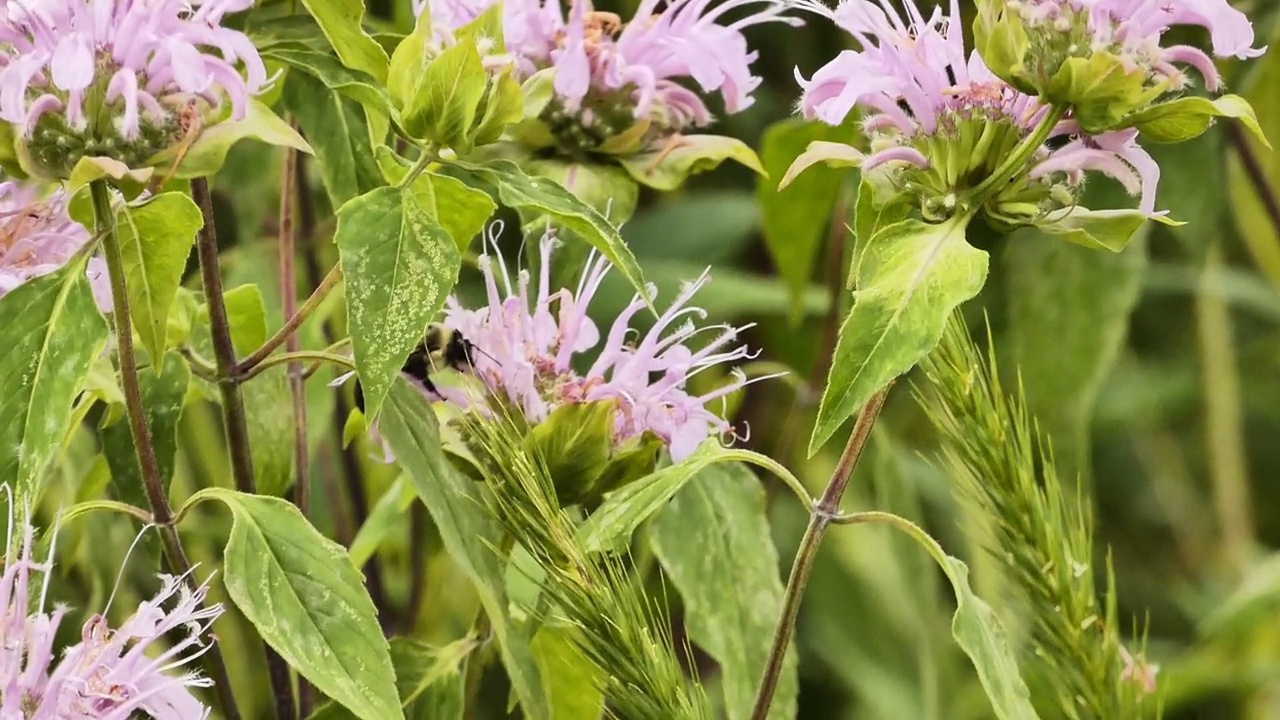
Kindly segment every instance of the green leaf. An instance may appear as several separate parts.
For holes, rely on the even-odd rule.
[[[283,101],[314,149],[321,179],[333,206],[339,207],[348,200],[382,185],[382,178],[374,159],[367,121],[358,103],[331,90],[309,75],[295,72],[284,85]]]
[[[507,128],[522,118],[524,111],[524,98],[521,85],[513,76],[514,68],[508,67],[491,77],[485,102],[480,117],[474,127],[474,144],[479,146],[493,143],[502,138]],[[490,9],[501,9],[500,4],[490,5]]]
[[[72,405],[95,357],[102,351],[107,335],[107,327],[96,306],[81,256],[53,273],[31,279],[0,297],[0,324],[5,338],[0,353],[0,446],[8,449],[0,455],[0,484],[9,484],[16,497],[26,498],[34,505],[38,500],[44,471],[63,437],[72,413]]]
[[[768,176],[759,159],[749,145],[735,138],[711,135],[686,135],[673,140],[676,144],[674,149],[666,152],[666,148],[618,157],[619,162],[637,182],[658,190],[669,191],[677,189],[690,177],[716,168],[725,160],[733,160],[763,176]]]
[[[887,227],[871,238],[862,253],[860,270],[862,286],[854,293],[854,304],[842,327],[809,447],[812,456],[832,434],[876,392],[907,371],[935,347],[940,338],[945,321],[955,307],[978,294],[986,280],[988,265],[987,254],[968,245],[964,237],[967,218],[957,217],[939,225],[912,219]]]
[[[798,319],[802,293],[808,287],[817,258],[824,244],[833,212],[846,172],[828,167],[819,167],[780,191],[769,179],[762,178],[757,182],[756,197],[762,213],[764,241],[778,273],[786,282],[791,292],[792,318]],[[824,123],[793,118],[770,125],[761,141],[761,161],[769,177],[781,177],[793,160],[813,141],[834,141],[846,138],[850,133],[848,129],[833,127]]]
[[[1005,630],[994,610],[973,592],[968,580],[968,567],[961,561],[946,554],[942,547],[922,529],[908,520],[883,512],[881,520],[908,534],[927,550],[944,572],[951,583],[956,596],[957,607],[952,624],[952,635],[975,666],[980,681],[998,718],[1002,720],[1038,720],[1038,716],[1030,701],[1028,689],[1021,676],[1016,657]]]
[[[909,204],[890,202],[878,204],[873,184],[860,178],[858,193],[854,214],[854,243],[847,286],[852,291],[860,285],[860,272],[864,250],[869,245],[870,241],[880,230],[906,219],[911,209]]]
[[[1026,69],[1024,63],[1030,48],[1030,42],[1018,12],[1007,7],[1005,0],[976,0],[977,16],[973,22],[974,45],[986,65],[995,74],[1026,93],[1036,95],[1036,89],[1017,75]]]
[[[1097,211],[1082,207],[1070,207],[1049,214],[1035,223],[1036,227],[1046,233],[1060,236],[1069,242],[1090,248],[1121,252],[1148,219],[1170,226],[1178,226],[1185,224],[1162,216],[1149,216],[1138,210],[1127,209],[1101,210]]]
[[[175,352],[165,353],[159,372],[139,372],[140,395],[145,412],[145,418],[162,480],[167,489],[172,481],[177,447],[177,431],[191,376],[185,360]],[[122,419],[102,429],[102,447],[119,500],[140,507],[150,507],[137,460],[134,439],[127,422]]]
[[[416,492],[405,476],[401,474],[380,497],[372,509],[352,540],[348,553],[356,567],[362,567],[375,553],[378,547],[391,531],[398,527],[402,518],[416,499]],[[355,418],[357,413],[352,413],[349,417]]]
[[[768,457],[746,450],[726,448],[713,439],[705,442],[680,462],[657,471],[606,496],[604,502],[578,528],[575,539],[586,552],[608,551],[625,547],[635,530],[647,519],[660,510],[697,474],[716,463],[729,462],[744,462],[764,468],[780,477],[799,493],[805,492],[796,479],[783,467]]]
[[[621,225],[630,219],[638,203],[639,187],[626,171],[616,165],[584,162],[574,159],[550,158],[546,159],[532,159],[522,164],[532,176],[547,178],[562,186],[576,197],[616,225]]]
[[[232,512],[233,522],[224,555],[224,581],[230,598],[269,645],[316,688],[364,720],[383,720],[402,717],[388,645],[377,621],[376,610],[363,585],[363,577],[347,556],[345,548],[320,534],[292,504],[281,499],[249,495],[220,488],[208,488],[190,499],[216,499]]]
[[[391,99],[386,90],[380,87],[378,81],[366,73],[343,65],[338,59],[326,52],[302,48],[278,47],[263,52],[262,57],[276,59],[300,71],[311,79],[317,80],[330,90],[382,114],[389,114],[392,110]],[[285,83],[286,88],[298,75],[291,75]]]
[[[463,661],[478,644],[472,637],[467,637],[439,648],[412,638],[397,637],[390,640],[391,659],[395,669],[397,690],[406,720],[461,720],[464,707],[464,678],[461,671]],[[354,717],[347,709],[335,703],[330,702],[310,716],[308,720],[345,720]]]
[[[555,222],[584,239],[603,254],[627,279],[638,292],[645,293],[645,286],[641,270],[630,250],[623,241],[615,226],[605,218],[559,185],[549,180],[529,176],[513,163],[502,159],[482,165],[459,162],[450,163],[451,171],[464,176],[464,182],[473,187],[489,187],[504,205],[520,210],[527,210],[546,214]]]
[[[413,95],[401,111],[402,125],[411,136],[454,149],[460,156],[468,153],[474,146],[475,134],[473,129],[485,94],[488,78],[476,46],[468,43],[459,43],[445,50],[433,59],[420,73]]]
[[[529,431],[524,441],[531,454],[544,459],[547,473],[553,480],[558,498],[562,506],[573,505],[588,497],[609,464],[613,443],[613,428],[616,404],[612,401],[598,401],[564,405],[552,411],[548,416]]]
[[[412,101],[427,61],[428,46],[434,42],[430,7],[425,5],[415,22],[413,31],[401,41],[392,52],[387,79],[387,88],[394,106],[398,108],[407,108]]]
[[[754,474],[742,464],[730,463],[706,467],[671,500],[648,528],[652,549],[684,601],[686,629],[692,641],[718,661],[728,719],[743,720],[751,716],[757,688],[771,649],[774,628],[782,611],[783,586],[778,573],[779,561],[765,513],[766,503],[764,489]],[[795,718],[797,711],[798,682],[795,646],[787,649],[781,678],[769,714],[769,718]],[[750,588],[750,593],[725,593],[731,587]]]
[[[108,179],[115,181],[111,184],[122,190],[130,200],[137,196],[154,173],[154,169],[149,167],[145,168],[131,169],[123,162],[107,157],[81,157],[71,171],[67,183],[68,194],[75,195],[79,189],[87,186],[95,180]],[[86,198],[85,204],[87,217],[79,217],[73,214],[73,218],[87,226],[91,224],[92,210]]]
[[[415,190],[402,191],[392,187],[383,187],[354,199],[339,208],[335,238],[346,283],[346,302],[354,355],[364,392],[367,417],[375,417],[394,377],[399,373],[405,358],[422,337],[426,326],[443,306],[447,294],[457,281],[461,260],[455,244],[432,211],[421,203]]]
[[[168,192],[152,197],[139,205],[123,207],[116,217],[116,225],[122,253],[130,302],[130,313],[136,330],[153,359],[161,358],[165,352],[168,315],[178,289],[197,232],[203,223],[200,210],[188,196],[181,192]]]
[[[1153,105],[1127,117],[1123,126],[1137,128],[1143,140],[1158,143],[1179,143],[1199,137],[1211,126],[1215,118],[1224,117],[1238,120],[1247,128],[1270,150],[1271,146],[1258,122],[1255,112],[1247,100],[1237,95],[1228,94],[1212,100],[1201,97],[1183,97],[1169,102]]]
[[[387,82],[389,59],[384,49],[361,28],[365,8],[363,0],[303,0],[304,5],[318,23],[345,66],[367,73],[381,84]]]
[[[532,649],[542,673],[551,710],[548,720],[598,720],[603,716],[604,706],[603,687],[606,679],[599,668],[582,654],[572,635],[579,630],[570,626],[558,624],[544,624],[533,638]]]
[[[828,167],[837,168],[861,167],[866,155],[861,150],[846,143],[816,140],[809,143],[805,149],[790,164],[778,185],[779,190],[785,189],[799,177],[803,172],[820,163]]]
[[[1146,74],[1129,61],[1107,51],[1096,51],[1085,57],[1068,57],[1050,80],[1044,94],[1050,102],[1072,106],[1073,116],[1086,133],[1093,134],[1123,126],[1121,120],[1143,103]]]
[[[422,393],[400,377],[392,386],[380,428],[400,464],[407,472],[433,519],[449,556],[474,584],[498,642],[505,667],[522,705],[525,717],[539,718],[548,717],[548,705],[539,672],[527,640],[512,623],[502,563],[497,553],[503,531],[492,515],[486,512],[479,485],[461,475],[444,456],[435,415]]]
[[[309,144],[291,127],[266,106],[250,98],[246,116],[243,120],[227,119],[202,131],[192,143],[174,173],[174,178],[183,179],[211,176],[221,168],[231,147],[242,139],[255,139],[271,145],[293,149],[309,154],[313,153]],[[169,169],[178,158],[182,148],[176,145],[157,153],[147,160],[147,166]]]
[[[470,187],[455,178],[427,171],[422,172],[413,180],[408,189],[428,214],[434,216],[452,239],[460,252],[465,251],[473,238],[483,230],[485,222],[495,213],[496,205],[485,192]],[[377,161],[385,178],[389,183],[397,185],[409,170],[397,160],[392,150],[384,145],[377,148]]]

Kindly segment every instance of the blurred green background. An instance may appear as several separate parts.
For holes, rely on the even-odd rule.
[[[1280,217],[1269,213],[1256,179],[1280,189],[1280,157],[1221,123],[1197,140],[1174,148],[1150,147],[1162,167],[1158,206],[1186,225],[1153,228],[1119,255],[1083,249],[1025,231],[1003,238],[979,230],[970,241],[993,254],[987,290],[964,310],[976,321],[988,312],[1005,376],[1017,368],[1039,426],[1051,436],[1061,476],[1078,479],[1097,524],[1095,569],[1112,555],[1121,617],[1146,623],[1168,718],[1280,718],[1280,553],[1280,411]],[[847,214],[844,199],[810,198],[813,207],[778,201],[773,188],[791,156],[766,146],[763,153],[773,181],[729,163],[666,195],[644,190],[639,209],[622,231],[663,299],[711,265],[713,283],[695,299],[716,323],[757,324],[744,336],[765,362],[786,366],[789,378],[755,385],[728,408],[752,429],[748,446],[787,463],[816,493],[834,467],[838,444],[808,460],[804,453],[842,305],[840,262],[848,241],[827,228]],[[981,718],[991,716],[972,667],[950,637],[954,601],[933,564],[909,541],[880,528],[858,527],[829,532],[799,618],[800,718]],[[950,552],[971,564],[978,592],[999,607],[1000,589],[987,559],[972,549],[945,476],[934,462],[932,431],[906,389],[894,394],[845,501],[845,510],[889,509],[922,522]],[[445,641],[465,630],[473,600],[464,580],[450,569],[420,508],[392,518],[370,582],[386,599],[388,625]],[[259,283],[272,329],[282,322],[274,262],[280,156],[257,144],[240,144],[215,182],[227,288]],[[772,125],[791,117],[798,93],[794,70],[807,76],[848,43],[827,21],[811,18],[804,29],[772,24],[748,30],[762,80],[754,106],[711,127],[761,148]],[[391,486],[396,470],[366,460],[375,450],[362,438],[344,453],[327,368],[308,387],[316,525],[345,543],[355,531],[347,468],[357,463],[371,505]],[[103,602],[134,530],[117,519],[95,517],[58,551],[80,608]],[[183,414],[175,504],[197,487],[228,482],[217,414],[206,404]],[[1222,65],[1229,89],[1249,97],[1269,138],[1280,143],[1280,50],[1258,60]],[[89,497],[107,474],[87,427],[75,436],[62,473],[64,498]],[[334,260],[332,213],[313,169],[307,179],[315,189],[314,268],[300,263],[300,297],[305,295]],[[253,655],[262,651],[242,634],[222,634],[239,697],[254,698],[265,713],[266,687]],[[787,495],[770,488],[772,528],[784,578],[807,515]],[[288,395],[281,379],[262,386],[256,433],[289,441]],[[201,560],[214,565],[227,518],[203,505],[189,538]],[[403,33],[409,26],[408,0],[369,0],[370,24]],[[1235,2],[1252,16],[1261,44],[1280,45],[1277,2]],[[627,302],[632,290],[614,276],[591,311],[603,323]],[[779,256],[809,273],[796,302],[776,270]],[[303,329],[303,347],[327,346],[319,321]],[[1117,189],[1099,180],[1088,191],[1118,202]],[[634,4],[610,2],[596,7],[629,16]],[[473,291],[478,274],[464,269],[462,295]],[[414,586],[412,565],[426,566],[425,585]],[[700,675],[715,684],[714,665],[704,657]],[[289,477],[287,453],[281,466],[259,471]],[[1241,165],[1241,148],[1256,165],[1253,176]],[[415,619],[399,610],[424,598]],[[1203,33],[1189,32],[1175,41],[1204,42]],[[327,304],[340,323],[341,297]],[[681,632],[681,609],[675,605],[672,626]],[[132,563],[140,578],[155,567]],[[726,597],[750,590],[729,584]]]

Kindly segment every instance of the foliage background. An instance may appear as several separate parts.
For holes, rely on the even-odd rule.
[[[1113,558],[1121,618],[1149,619],[1149,657],[1159,664],[1167,718],[1280,718],[1280,480],[1280,218],[1269,217],[1254,181],[1242,169],[1229,125],[1221,123],[1196,141],[1156,154],[1163,170],[1158,206],[1188,224],[1175,228],[1157,226],[1119,255],[1079,248],[1026,231],[1005,239],[971,238],[994,257],[987,290],[965,310],[976,322],[987,311],[1006,375],[1016,366],[1039,426],[1051,435],[1061,477],[1077,478],[1097,523],[1094,571],[1101,573],[1108,550]],[[798,91],[792,68],[806,75],[844,47],[845,38],[827,23],[813,21],[802,30],[772,24],[749,29],[763,81],[754,106],[714,127],[761,150],[774,182],[730,162],[666,195],[643,190],[638,211],[622,232],[663,299],[711,265],[714,282],[696,298],[715,322],[756,323],[746,340],[764,351],[758,361],[788,367],[790,378],[756,385],[729,409],[752,427],[748,446],[779,459],[817,493],[835,464],[838,442],[808,460],[804,450],[838,319],[842,240],[828,228],[846,212],[813,195],[804,203],[778,201],[775,181],[798,148],[770,152],[769,127],[790,117]],[[950,638],[953,598],[932,562],[909,540],[881,527],[835,529],[827,536],[800,615],[800,718],[982,718],[991,714],[971,665]],[[923,524],[951,553],[970,563],[979,594],[999,606],[1000,578],[966,538],[966,522],[934,457],[932,430],[906,390],[894,393],[844,503],[846,510],[890,509]],[[467,631],[475,598],[444,555],[421,506],[398,511],[389,500],[384,541],[368,579],[388,627],[444,644]],[[282,324],[274,261],[280,154],[254,142],[236,146],[214,184],[226,287],[255,283],[262,287],[270,330]],[[356,462],[371,504],[392,489],[396,469],[366,460],[375,450],[363,437],[344,452],[334,390],[313,379],[308,388],[315,524],[329,536],[350,543],[356,515],[343,480]],[[83,608],[103,605],[134,529],[118,518],[93,516],[59,550],[65,590]],[[194,405],[181,416],[174,505],[199,487],[230,483],[213,405]],[[282,378],[253,397],[260,488],[290,477],[288,395]],[[1270,139],[1280,138],[1280,53],[1272,51],[1259,61],[1227,69],[1228,85],[1251,100]],[[109,477],[88,424],[74,437],[48,505],[94,496]],[[266,715],[269,698],[254,632],[221,634],[237,693],[248,716]],[[313,169],[314,227],[301,217],[301,243],[317,238],[300,271],[303,298],[335,260],[332,211]],[[785,574],[808,515],[775,486],[766,485],[779,574]],[[196,557],[215,567],[229,525],[224,514],[201,506],[183,528]],[[403,33],[409,28],[408,1],[369,0],[370,24]],[[323,319],[341,323],[341,297],[337,292],[303,329],[304,347],[324,347]],[[625,306],[632,289],[614,276],[592,309],[599,323]],[[653,597],[671,602],[673,630],[683,632],[683,611],[657,563],[649,564]],[[1246,2],[1260,37],[1280,45],[1273,2]],[[319,95],[284,100],[317,123],[336,122]],[[1247,140],[1274,191],[1280,185],[1280,157]],[[723,569],[724,598],[752,592],[752,580]],[[719,677],[709,656],[695,653],[701,676],[714,687]],[[739,550],[769,557],[769,543],[748,539]],[[464,267],[460,294],[474,293],[478,274]],[[129,569],[143,579],[156,566],[134,561]],[[624,2],[601,3],[597,9],[631,14]],[[187,285],[199,284],[193,257]],[[792,302],[787,278],[800,289]]]

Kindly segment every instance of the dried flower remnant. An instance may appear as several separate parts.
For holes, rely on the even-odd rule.
[[[183,141],[186,135],[228,116],[244,119],[251,98],[268,84],[265,67],[255,47],[243,33],[219,25],[226,14],[251,8],[253,0],[48,0],[44,2],[8,2],[0,10],[0,118],[16,126],[29,167],[62,178],[81,156],[108,156],[138,167],[155,153]]]
[[[11,511],[7,535],[11,549],[0,584],[0,605],[5,611],[0,620],[0,716],[33,720],[100,720],[104,718],[150,717],[159,720],[189,720],[209,717],[210,710],[192,695],[189,688],[210,686],[210,681],[185,668],[210,648],[200,638],[223,609],[220,604],[203,607],[207,584],[192,592],[185,588],[185,579],[161,575],[162,588],[153,600],[142,602],[120,628],[112,631],[102,615],[95,615],[84,624],[81,642],[60,652],[54,645],[57,628],[68,612],[66,607],[45,608],[52,563],[52,547],[44,563],[33,560],[34,528],[22,523],[20,545],[13,546],[14,519]],[[185,637],[171,644],[161,641],[166,635],[181,629]],[[36,574],[44,575],[36,596]]]
[[[1078,105],[1081,123],[1091,130],[1111,127],[1124,116],[1148,105],[1167,94],[1183,92],[1194,83],[1185,68],[1193,68],[1211,93],[1221,90],[1221,80],[1210,53],[1190,45],[1161,46],[1164,34],[1176,26],[1200,26],[1209,32],[1212,56],[1245,59],[1260,56],[1266,49],[1253,47],[1255,35],[1248,17],[1224,0],[988,0],[979,3],[978,45],[996,73],[1027,92],[1040,95],[1049,101]]]
[[[540,115],[544,131],[565,151],[627,153],[658,147],[686,129],[707,126],[714,117],[692,83],[705,94],[719,93],[727,113],[736,113],[752,105],[751,93],[761,81],[750,69],[758,54],[750,50],[742,30],[755,24],[777,21],[798,25],[799,20],[781,15],[786,8],[781,0],[729,0],[713,7],[709,0],[675,0],[661,4],[658,0],[644,0],[628,22],[613,13],[595,11],[588,0],[573,1],[566,19],[557,0],[515,0],[503,5],[506,50],[514,56],[522,79],[548,67],[555,69],[553,98]],[[451,1],[430,3],[433,24],[439,24],[475,18],[490,2],[469,3]],[[746,11],[739,19],[725,22],[725,16],[740,10]]]
[[[867,0],[847,0],[835,9],[807,0],[801,6],[831,19],[857,39],[860,49],[844,51],[808,78],[798,77],[803,90],[799,111],[806,117],[839,126],[857,108],[863,110],[862,128],[869,141],[869,153],[826,142],[804,154],[788,174],[788,179],[814,163],[826,160],[859,165],[882,201],[905,198],[917,199],[924,219],[940,221],[960,212],[970,193],[988,181],[1014,151],[1045,122],[1051,110],[1037,98],[1021,92],[994,75],[976,52],[965,51],[958,4],[953,0],[947,13],[938,8],[927,20],[912,2],[904,3],[905,15],[882,9]],[[1139,199],[1140,212],[1153,214],[1159,167],[1137,143],[1135,131],[1119,131],[1090,137],[1070,118],[1054,124],[1047,134],[1049,142],[1035,149],[1029,163],[1032,170],[998,187],[981,201],[988,220],[1005,229],[1036,222],[1076,205],[1088,170],[1111,176]]]
[[[1144,656],[1140,654],[1135,657],[1127,648],[1121,645],[1119,649],[1123,666],[1120,676],[1121,680],[1137,684],[1144,694],[1150,694],[1156,691],[1156,677],[1159,670],[1159,665],[1148,662]]]
[[[82,225],[70,219],[67,209],[68,197],[60,187],[42,199],[38,187],[32,184],[9,181],[0,183],[0,297],[28,280],[55,271],[71,259],[90,239],[90,234]],[[98,307],[104,312],[111,312],[113,305],[106,265],[101,258],[89,258],[87,272]]]

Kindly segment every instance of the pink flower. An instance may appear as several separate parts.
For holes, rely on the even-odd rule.
[[[198,98],[217,108],[224,97],[231,102],[233,118],[245,118],[249,98],[263,88],[268,79],[259,54],[245,34],[219,26],[225,14],[251,8],[253,0],[12,0],[0,6],[0,118],[21,127],[23,136],[30,139],[44,116],[58,112],[67,128],[78,134],[88,133],[99,143],[117,142],[112,134],[128,143],[151,131],[181,135],[181,108]],[[109,112],[89,117],[88,111],[103,102]],[[105,155],[113,147],[87,149]],[[237,63],[243,63],[247,78],[236,69]]]
[[[522,409],[531,424],[536,424],[561,405],[602,400],[615,402],[614,440],[618,445],[650,431],[667,445],[674,461],[680,461],[711,435],[734,433],[728,422],[708,408],[713,402],[764,377],[749,380],[735,368],[729,383],[708,393],[693,395],[685,388],[689,379],[705,370],[756,356],[734,342],[748,326],[711,325],[698,328],[692,318],[705,318],[705,310],[687,304],[710,279],[707,273],[685,286],[654,326],[634,343],[629,321],[647,305],[638,295],[614,321],[604,338],[586,311],[611,266],[605,257],[592,255],[576,291],[551,289],[548,271],[556,241],[549,233],[540,242],[541,266],[535,288],[527,271],[518,271],[514,282],[494,243],[497,267],[488,253],[479,258],[489,304],[468,310],[453,296],[447,300],[444,323],[474,343],[473,371],[489,390]],[[464,390],[440,387],[443,398],[466,408],[473,404]],[[595,360],[584,373],[574,370],[577,357],[600,346]],[[712,337],[697,347],[691,341],[697,336]]]
[[[861,48],[844,51],[806,80],[796,74],[803,91],[799,106],[803,116],[839,126],[856,107],[864,110],[863,129],[869,139],[872,152],[859,160],[864,173],[877,169],[898,188],[930,189],[939,208],[954,207],[955,194],[981,183],[1020,141],[1030,135],[1049,110],[1039,99],[1018,91],[990,72],[978,53],[966,51],[957,0],[951,0],[947,13],[938,7],[927,20],[910,0],[904,3],[905,15],[865,0],[845,0],[835,11],[817,2],[806,2],[802,7],[832,19],[855,38]],[[1045,213],[1063,205],[1052,187],[1062,182],[1072,194],[1081,187],[1086,169],[1100,172],[1119,180],[1132,194],[1141,196],[1140,211],[1153,214],[1159,171],[1151,157],[1135,143],[1136,132],[1117,132],[1089,138],[1070,120],[1058,124],[1049,135],[1060,148],[1047,145],[1036,152],[1036,165],[1028,179],[1039,182],[1014,203],[1039,205]]]
[[[749,50],[742,29],[773,20],[798,24],[796,19],[781,16],[786,6],[782,0],[728,0],[712,8],[710,0],[671,0],[659,8],[659,0],[643,0],[630,21],[625,23],[612,13],[594,11],[589,0],[574,0],[566,22],[557,0],[512,0],[504,4],[504,32],[507,51],[514,54],[524,77],[549,66],[555,68],[554,88],[561,106],[556,112],[567,113],[589,135],[608,136],[625,129],[636,120],[651,119],[665,131],[678,132],[687,127],[708,125],[713,117],[702,98],[686,85],[691,81],[704,93],[720,93],[727,112],[737,113],[752,104],[751,93],[761,82],[750,70],[758,54]],[[433,24],[468,22],[491,4],[491,0],[433,0],[430,4]],[[737,19],[725,22],[725,16],[739,10],[748,11]],[[419,12],[426,2],[414,3]]]
[[[51,273],[62,266],[91,239],[89,232],[80,224],[70,219],[67,210],[68,197],[60,187],[41,200],[36,185],[8,181],[0,183],[0,296],[32,278]],[[96,302],[104,313],[111,312],[113,305],[106,265],[101,258],[90,258],[87,271]]]
[[[1134,66],[1147,68],[1153,80],[1168,81],[1174,90],[1183,89],[1188,81],[1175,64],[1191,65],[1202,75],[1208,90],[1219,90],[1220,78],[1210,56],[1200,49],[1184,45],[1162,48],[1159,44],[1163,34],[1175,25],[1195,25],[1209,30],[1214,56],[1244,59],[1260,56],[1266,48],[1253,48],[1254,31],[1246,15],[1235,9],[1225,0],[1024,0],[1016,5],[1023,20],[1032,32],[1038,29],[1063,38],[1077,28],[1083,29],[1091,39],[1091,47],[1078,47],[1067,55],[1083,56],[1098,51],[1112,52]]]
[[[209,710],[191,695],[189,687],[207,687],[211,682],[183,669],[209,649],[200,638],[223,609],[221,605],[202,607],[208,584],[191,593],[183,584],[184,578],[161,576],[163,587],[153,600],[143,602],[118,630],[112,631],[101,614],[93,616],[83,627],[82,642],[60,652],[54,650],[55,635],[68,610],[63,607],[45,610],[53,553],[42,563],[31,558],[35,529],[24,523],[17,557],[8,556],[0,583],[0,698],[0,717],[33,720],[126,720],[139,714],[159,720],[190,720],[208,717]],[[14,521],[11,505],[6,547],[13,548]],[[184,636],[171,644],[161,640],[167,634],[181,630]],[[43,575],[38,591],[32,584],[36,573]],[[177,597],[170,610],[162,606]]]

